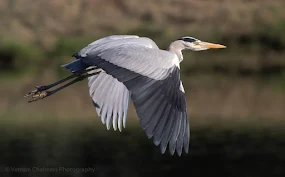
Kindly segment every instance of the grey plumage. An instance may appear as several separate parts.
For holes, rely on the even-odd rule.
[[[170,52],[160,50],[156,47],[152,48],[152,45],[145,46],[141,44],[135,46],[136,40],[149,41],[149,39],[131,38],[132,45],[128,47],[129,43],[125,44],[126,39],[121,39],[117,48],[112,40],[112,47],[105,46],[105,50],[102,45],[107,45],[106,41],[96,49],[95,45],[93,49],[86,53],[86,49],[83,56],[79,57],[83,63],[89,66],[98,66],[106,72],[104,74],[109,76],[126,87],[126,90],[130,90],[130,95],[134,103],[138,117],[140,118],[141,127],[145,130],[148,137],[151,138],[155,136],[153,144],[161,146],[161,152],[164,153],[167,146],[169,143],[170,153],[174,154],[176,148],[179,156],[183,146],[188,146],[184,141],[183,134],[180,135],[180,145],[177,141],[180,132],[186,132],[180,128],[189,129],[189,125],[185,125],[187,117],[186,101],[183,93],[181,89],[182,85],[180,80],[179,67],[179,60],[175,54]],[[106,102],[116,102],[112,96],[116,87],[118,84],[110,83],[111,80],[105,80],[104,83],[109,88],[105,88],[109,95],[104,96],[101,101],[103,106],[101,114],[102,123],[106,123],[108,130],[112,114],[108,114],[108,110],[117,110],[111,106],[107,107]],[[95,85],[97,85],[92,77],[88,80]],[[148,59],[145,53],[149,54],[150,58]],[[165,114],[166,108],[169,113]],[[93,97],[95,102],[96,96]],[[116,117],[111,119],[116,120]]]
[[[140,124],[147,134],[148,138],[152,138],[155,145],[160,147],[161,153],[165,153],[167,146],[172,156],[176,151],[179,156],[181,156],[183,149],[186,154],[189,150],[190,130],[187,111],[186,99],[184,95],[184,89],[180,77],[180,63],[183,59],[182,50],[189,49],[196,51],[206,50],[210,48],[226,48],[222,45],[204,42],[191,37],[184,37],[171,43],[168,50],[160,50],[156,44],[151,39],[132,35],[115,35],[102,38],[90,44],[73,55],[77,59],[62,66],[72,72],[72,75],[48,85],[38,87],[25,95],[33,97],[28,103],[45,98],[71,85],[84,79],[88,78],[89,93],[98,115],[109,131],[112,125],[114,130],[122,131],[124,126],[125,129],[130,99],[133,101],[137,114],[140,119]],[[51,90],[51,88],[72,79],[73,80],[55,89]]]
[[[134,103],[140,121],[141,127],[145,130],[148,137],[153,139],[155,145],[161,145],[162,153],[164,153],[167,146],[169,144],[171,154],[174,154],[175,149],[179,150],[177,155],[181,155],[182,144],[187,147],[189,145],[185,143],[176,144],[180,130],[182,119],[187,119],[186,99],[181,99],[180,94],[184,97],[183,93],[180,89],[181,85],[179,73],[179,60],[175,54],[165,51],[159,50],[155,43],[147,38],[141,38],[134,36],[116,36],[101,39],[92,43],[74,55],[79,60],[85,65],[90,66],[97,66],[103,69],[105,72],[96,75],[89,78],[90,94],[93,100],[99,106],[95,109],[103,122],[109,130],[111,122],[115,131],[118,125],[120,132],[122,129],[122,120],[125,126],[129,100],[130,96]],[[182,125],[184,129],[189,128],[189,125]],[[185,141],[182,134],[179,141]],[[150,56],[148,59],[146,53]],[[184,120],[182,123],[187,124]]]
[[[149,138],[153,138],[153,141],[156,146],[160,145],[161,153],[165,153],[167,146],[169,147],[169,152],[173,155],[175,150],[180,157],[184,148],[184,153],[188,153],[189,148],[190,130],[187,111],[186,99],[184,95],[184,89],[180,77],[180,63],[183,59],[182,50],[189,49],[196,51],[206,50],[210,48],[225,48],[225,46],[203,42],[192,37],[183,37],[171,43],[167,51],[159,49],[157,45],[150,39],[133,35],[115,35],[102,38],[92,43],[73,55],[77,60],[62,66],[73,72],[76,72],[83,68],[94,66],[101,68],[102,72],[100,74],[89,77],[89,90],[98,115],[101,119],[102,123],[106,124],[107,129],[110,129],[112,123],[114,131],[118,128],[122,132],[122,127],[126,125],[127,114],[130,98],[133,101],[137,114],[140,119],[140,124]]]

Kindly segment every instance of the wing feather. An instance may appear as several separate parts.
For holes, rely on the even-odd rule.
[[[154,49],[141,46],[137,45],[131,45],[128,43],[126,44],[122,44],[117,46],[113,48],[108,48],[107,46],[105,50],[96,51],[98,50],[92,51],[85,57],[81,57],[83,62],[88,65],[97,65],[95,66],[101,65],[102,68],[106,68],[110,72],[114,72],[114,69],[108,64],[110,63],[120,67],[147,77],[152,79],[161,80],[165,79],[169,73],[169,69],[175,66],[179,66],[179,60],[177,56],[173,53],[167,51]],[[162,74],[157,75],[158,72]],[[103,62],[107,61],[108,63]]]
[[[130,94],[127,88],[120,82],[116,79],[104,72],[103,72],[98,75],[95,75],[88,78],[89,92],[93,102],[95,102],[100,108],[96,108],[96,112],[101,119],[102,123],[106,124],[107,129],[110,129],[112,123],[114,128],[112,129],[117,130],[118,127],[121,132],[122,128],[120,121],[124,121],[126,125],[126,118],[129,105]]]
[[[160,98],[162,99],[158,101],[162,103],[158,103],[159,107],[157,109],[157,113],[156,111],[155,115],[149,117],[152,117],[150,121],[149,121],[146,129],[146,133],[149,138],[153,137],[155,130],[157,127],[159,123],[163,117],[163,114],[167,106],[167,102],[165,100],[161,100],[163,99],[163,97]]]
[[[176,150],[179,156],[182,154],[183,143],[183,139],[185,132],[187,124],[186,123],[186,119],[183,119],[184,116],[185,118],[185,113],[181,113],[183,114],[182,117],[181,122],[182,120],[181,125],[181,126],[178,137],[176,144],[177,142],[176,149]]]
[[[142,128],[145,129],[151,120],[153,120],[153,117],[156,112],[157,114],[157,109],[159,109],[160,105],[161,104],[163,100],[163,96],[160,92],[156,92],[151,98],[146,100],[141,106],[137,105],[135,107],[137,108],[137,112],[142,118],[140,122]],[[156,102],[156,104],[152,104],[155,102]]]
[[[128,95],[130,95],[128,90],[126,89],[123,91],[125,92],[124,103],[123,105],[127,106],[126,107],[126,109],[124,109],[123,125],[124,129],[126,126],[126,124],[128,112],[129,104],[130,100],[130,96]]]
[[[154,143],[157,147],[159,145],[163,136],[164,131],[167,124],[168,124],[169,118],[168,118],[172,110],[171,109],[171,105],[168,104],[165,109],[163,116],[162,114],[163,118],[159,123],[155,131],[154,136]]]
[[[111,109],[112,113],[112,122],[111,121],[110,124],[112,123],[113,126],[113,128],[116,132],[117,128],[116,124],[117,120],[118,112],[118,107],[117,100],[113,100],[113,104],[112,102],[113,108]],[[116,83],[115,85],[115,87],[114,91],[113,96],[115,96],[119,94],[120,94],[120,90],[118,89],[120,89],[117,85]],[[118,99],[118,96],[117,97]]]
[[[164,128],[162,137],[160,146],[161,150],[161,153],[164,154],[166,150],[167,146],[168,143],[171,136],[172,131],[175,121],[174,122],[175,116],[175,111],[172,105],[172,110],[167,118],[168,119],[169,119],[166,126]]]
[[[110,87],[109,93],[106,95],[108,95],[108,99],[104,99],[107,101],[103,104],[106,104],[103,106],[106,106],[107,110],[106,125],[107,129],[109,130],[111,125],[111,121],[113,116],[113,110],[114,104],[112,103],[113,101],[112,97],[113,98],[115,96],[114,93],[116,88],[116,84],[115,82],[111,82]]]

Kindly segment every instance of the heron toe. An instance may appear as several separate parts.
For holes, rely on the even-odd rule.
[[[38,87],[36,87],[37,89],[34,90],[29,92],[30,93],[28,93],[23,97],[28,97],[33,95],[37,93],[38,92]]]
[[[32,96],[43,91],[47,89],[47,87],[45,86],[37,86],[35,87],[36,89],[30,92],[23,97],[26,97]]]
[[[42,91],[44,92],[40,92],[38,93],[33,95],[31,101],[30,99],[29,103],[32,102],[36,101],[40,99],[42,99],[48,96],[49,94],[49,92],[47,91]]]

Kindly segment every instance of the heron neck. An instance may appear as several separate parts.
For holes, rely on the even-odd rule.
[[[172,52],[178,56],[180,63],[183,59],[182,50],[185,49],[184,45],[182,44],[178,41],[173,41],[175,42],[172,42],[168,48],[168,51]]]

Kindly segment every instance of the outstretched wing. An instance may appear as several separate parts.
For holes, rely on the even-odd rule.
[[[104,125],[105,123],[108,130],[109,130],[112,124],[114,130],[117,130],[117,127],[121,132],[123,127],[126,128],[126,123],[128,110],[130,99],[130,93],[124,84],[120,82],[115,78],[102,71],[100,74],[92,76],[88,78],[89,93],[92,99],[93,103],[96,108],[96,111],[101,120]],[[135,35],[111,35],[113,36],[108,36],[95,41],[79,51],[72,56],[76,57],[78,59],[83,56],[90,51],[95,47],[105,45],[111,42],[118,40],[134,38],[140,38]],[[88,73],[91,74],[92,72],[96,72],[99,70],[94,70]],[[78,63],[82,63],[81,61]]]
[[[170,153],[174,155],[175,149],[180,156],[183,148],[186,153],[188,152],[190,131],[187,115],[186,100],[184,94],[184,90],[180,80],[179,65],[179,61],[176,55],[170,52],[149,47],[151,44],[150,39],[144,38],[133,38],[129,39],[121,39],[100,45],[96,45],[91,49],[83,53],[80,57],[83,62],[90,66],[97,66],[103,69],[108,74],[112,76],[124,84],[131,93],[131,97],[133,101],[139,118],[141,126],[146,132],[149,138],[153,137],[155,145],[160,145],[162,154],[164,153],[168,144]]]
[[[130,93],[124,84],[120,82],[116,79],[104,72],[101,72],[100,74],[89,77],[88,80],[89,92],[98,115],[101,119],[102,123],[105,124],[108,130],[110,129],[111,125],[113,125],[113,129],[116,130],[122,131],[122,127],[126,127],[127,114],[129,105],[130,97]],[[98,70],[92,71],[94,72]]]

